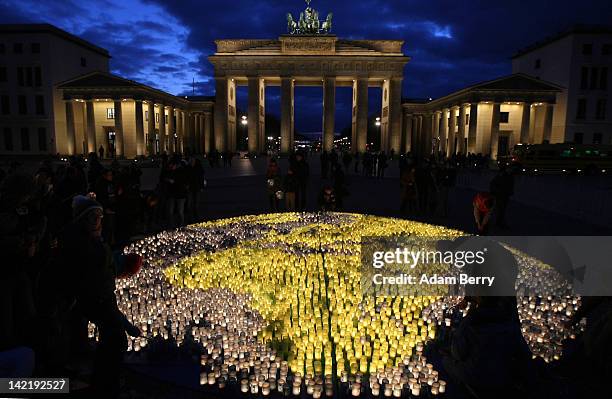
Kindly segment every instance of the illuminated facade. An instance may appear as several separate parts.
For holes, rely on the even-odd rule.
[[[517,74],[475,85],[435,100],[418,102],[407,101],[403,105],[404,118],[403,151],[410,151],[420,155],[440,154],[449,157],[455,154],[477,154],[490,155],[493,159],[509,153],[513,146],[519,143],[541,143],[550,141],[551,137],[554,106],[557,94],[561,91],[561,87],[521,74]]]
[[[49,24],[38,25],[0,25],[0,154],[22,154],[67,153],[81,152],[81,148],[68,147],[65,139],[66,121],[62,92],[55,85],[70,78],[95,71],[109,72],[109,52]]]
[[[380,150],[444,155],[475,153],[488,154],[494,159],[509,152],[515,144],[574,141],[610,143],[609,102],[606,98],[609,43],[610,34],[569,34],[519,53],[513,60],[514,75],[474,85],[441,98],[427,101],[401,101],[404,66],[411,59],[402,52],[403,42],[396,40],[344,40],[329,34],[310,36],[284,35],[272,40],[216,40],[217,50],[209,59],[215,69],[216,97],[179,97],[108,73],[109,52],[50,25],[5,25],[0,28],[0,154],[84,154],[104,147],[105,153],[127,158],[177,152],[201,153],[216,149],[220,151],[237,151],[236,124],[236,86],[248,86],[248,152],[263,152],[267,138],[265,122],[265,90],[267,86],[281,86],[281,153],[294,149],[294,88],[301,85],[322,86],[323,92],[322,148],[330,150],[334,145],[335,105],[336,87],[347,86],[353,88],[351,151],[364,152],[367,143],[369,87],[381,87],[380,118]],[[554,74],[551,59],[561,65],[572,66],[572,74],[565,80]],[[571,54],[556,49],[568,47],[568,40],[574,50]],[[592,54],[578,57],[572,54],[590,49]],[[539,74],[529,68],[538,65]]]
[[[66,118],[66,149],[77,148],[83,154],[97,151],[101,146],[105,153],[121,157],[130,158],[164,153],[200,153],[212,150],[212,120],[213,102],[211,98],[203,97],[177,97],[142,84],[105,73],[95,72],[61,83],[58,87],[63,93],[64,107]]]
[[[584,26],[576,26],[571,29],[533,45],[516,53],[512,60],[513,73],[522,73],[558,84],[564,88],[558,96],[555,107],[551,138],[552,143],[570,142],[590,144],[612,144],[612,102],[609,98],[612,88],[608,83],[608,75],[612,69],[612,27]]]

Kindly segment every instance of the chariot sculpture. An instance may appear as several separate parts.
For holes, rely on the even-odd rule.
[[[306,0],[307,6],[305,10],[301,13],[298,21],[295,21],[291,13],[287,13],[287,20],[288,24],[287,29],[288,33],[294,35],[309,35],[330,34],[332,27],[332,20],[333,14],[329,13],[325,21],[321,22],[320,23],[318,11],[310,7],[311,0]]]

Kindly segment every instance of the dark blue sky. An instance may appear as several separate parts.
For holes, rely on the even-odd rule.
[[[471,84],[511,73],[510,57],[517,50],[577,23],[599,24],[612,23],[612,13],[609,0],[528,0],[497,1],[491,0],[313,0],[312,5],[322,15],[334,12],[334,33],[343,38],[405,39],[404,52],[413,59],[406,67],[403,91],[405,97],[415,98],[438,97]],[[286,12],[297,14],[305,8],[304,0],[93,0],[0,0],[0,23],[48,22],[110,50],[112,55],[111,68],[114,73],[177,94],[190,94],[194,77],[196,81],[196,94],[213,95],[212,67],[206,59],[214,50],[213,40],[223,38],[274,38],[286,32]],[[297,88],[296,93],[296,126],[299,131],[320,131],[321,100],[322,90],[314,88]],[[336,130],[342,130],[350,121],[350,89],[338,89]],[[270,88],[267,95],[268,111],[279,114],[278,89]],[[379,91],[371,89],[370,113],[374,113],[380,109]],[[238,108],[246,108],[246,89],[238,92]]]

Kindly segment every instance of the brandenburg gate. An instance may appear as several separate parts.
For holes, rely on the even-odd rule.
[[[237,86],[248,86],[248,149],[250,153],[261,153],[265,147],[265,91],[267,86],[281,86],[281,152],[288,153],[294,146],[294,90],[296,86],[323,86],[323,149],[329,151],[333,148],[335,121],[335,99],[336,87],[352,87],[353,94],[352,117],[352,152],[366,152],[368,121],[368,87],[381,87],[381,150],[400,152],[402,121],[402,83],[404,67],[409,60],[402,52],[403,40],[343,40],[331,34],[331,13],[321,24],[317,11],[310,7],[308,0],[308,6],[297,22],[288,14],[288,34],[272,40],[216,40],[216,53],[208,58],[214,67],[216,86],[216,96],[214,116],[214,144],[218,151],[236,151],[236,90]]]

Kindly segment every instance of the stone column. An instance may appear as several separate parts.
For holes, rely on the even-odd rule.
[[[445,158],[447,155],[447,147],[448,125],[448,120],[447,116],[448,110],[443,108],[441,111],[441,116],[440,123],[441,127],[440,134],[440,151]]]
[[[214,132],[215,140],[215,148],[219,151],[225,151],[228,126],[228,79],[224,77],[216,77],[216,96],[215,105],[214,124],[215,134]]]
[[[413,122],[413,116],[409,114],[407,114],[405,120],[405,127],[404,146],[403,153],[412,151],[412,144]]]
[[[263,79],[256,77],[249,77],[248,80],[248,152],[254,154],[262,152],[262,143],[260,142],[262,138],[262,132],[260,132],[261,118],[262,120],[260,108],[263,107],[261,90],[264,90],[263,85]]]
[[[450,125],[448,129],[449,130],[448,137],[448,149],[447,156],[450,157],[456,153],[455,143],[456,135],[455,129],[456,131],[456,122],[455,107],[450,107],[449,110],[449,119]]]
[[[92,152],[97,153],[96,133],[95,128],[95,123],[94,100],[90,99],[86,101],[86,132],[88,151],[90,153]]]
[[[543,143],[550,143],[552,131],[553,116],[554,108],[554,104],[546,103],[545,106],[545,117],[544,122],[543,139]]]
[[[336,83],[336,77],[325,77],[324,82],[323,117],[323,149],[326,151],[331,151],[334,146],[335,120],[335,105]]]
[[[433,120],[432,125],[432,137],[431,141],[433,146],[433,139],[436,139],[436,143],[438,143],[436,147],[432,148],[432,151],[433,155],[437,157],[438,154],[440,149],[439,147],[440,145],[440,119],[441,121],[440,112],[438,111],[434,111],[432,115]]]
[[[390,96],[390,79],[385,79],[382,85],[381,95],[382,95],[381,101],[382,100],[380,120],[380,126],[378,127],[379,135],[380,146],[380,150],[385,152],[389,152],[390,148],[390,128],[389,124],[390,118],[390,108],[389,104]]]
[[[423,120],[423,115],[418,115],[417,118],[417,126],[416,131],[417,131],[416,135],[417,139],[416,141],[417,153],[419,157],[423,156],[425,152],[425,147],[424,132],[423,127],[424,129]]]
[[[175,138],[176,133],[175,118],[175,110],[172,106],[168,106],[168,129],[167,134],[169,139],[168,144],[169,142],[169,153],[173,154],[177,152],[177,149],[175,145],[176,141]]]
[[[73,101],[68,99],[65,106],[66,112],[66,123],[67,145],[67,149],[68,155],[76,155],[76,142],[75,123],[74,118]]]
[[[202,152],[202,146],[203,148],[202,142],[203,138],[200,132],[199,122],[200,118],[199,119],[199,114],[195,113],[190,116],[192,126],[193,138],[193,145],[194,151],[198,154]]]
[[[143,109],[142,100],[135,100],[135,114],[136,150],[136,155],[141,156],[145,155],[144,125]]]
[[[212,149],[211,125],[211,114],[207,112],[208,113],[205,113],[202,119],[203,126],[204,146],[204,151],[207,153],[211,151]]]
[[[496,160],[497,158],[498,147],[500,127],[500,114],[501,104],[497,102],[493,104],[491,131],[490,152],[490,156],[492,160]]]
[[[465,137],[466,115],[466,107],[462,104],[459,109],[460,114],[459,117],[458,138],[457,147],[457,152],[461,154],[466,154],[465,141]]]
[[[470,111],[468,137],[468,152],[476,153],[477,132],[478,118],[478,103],[470,103]]]
[[[528,143],[531,144],[535,144],[536,124],[536,119],[538,111],[538,106],[534,104],[533,103],[530,107],[530,117],[529,132],[529,136]]]
[[[529,103],[523,101],[522,108],[522,115],[520,133],[520,143],[524,144],[528,143],[530,134],[530,126],[531,108]]]
[[[163,104],[159,104],[159,130],[158,137],[160,144],[160,152],[168,152],[167,131],[166,126],[165,105]]]
[[[402,120],[401,116],[402,112],[401,108],[402,92],[402,78],[393,78],[390,80],[389,95],[389,128],[390,150],[393,150],[397,154],[401,149],[401,138]]]
[[[368,78],[358,78],[355,86],[356,94],[356,129],[357,151],[361,153],[366,152],[368,125]]]
[[[114,101],[115,131],[115,149],[117,157],[124,157],[124,141],[122,121],[122,100],[120,99]]]
[[[236,99],[236,83],[234,79],[230,79],[228,82],[228,98],[227,127],[226,150],[229,151],[235,151],[237,142],[237,122]]]
[[[357,144],[357,117],[356,119],[357,111],[356,113],[357,107],[357,85],[356,80],[353,80],[352,89],[352,115],[351,122],[352,120],[351,127],[351,153],[358,153]]]
[[[147,123],[148,131],[148,143],[146,143],[147,147],[147,151],[148,155],[154,154],[155,150],[154,146],[156,137],[155,136],[155,108],[154,103],[151,99],[147,101],[148,117]]]
[[[294,83],[292,77],[282,77],[281,80],[281,153],[285,154],[289,152],[293,149],[293,142],[294,140],[293,135],[294,129],[293,125],[294,115],[293,116],[294,108]]]
[[[196,114],[193,119],[194,127],[194,133],[196,140],[195,148],[197,148],[199,152],[203,154],[207,152],[207,147],[209,152],[210,151],[215,148],[214,135],[214,131],[212,132],[209,131],[209,140],[207,144],[206,139],[203,131],[204,127],[200,125],[200,115]],[[214,114],[210,117],[214,118]]]
[[[183,121],[183,127],[184,149],[185,153],[189,152],[191,154],[196,154],[195,143],[193,132],[191,128],[192,121],[190,112],[182,112]]]
[[[434,115],[430,114],[424,116],[423,126],[424,130],[424,157],[430,157],[432,150],[432,146]]]

